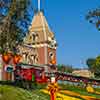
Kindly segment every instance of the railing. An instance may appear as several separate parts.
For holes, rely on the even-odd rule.
[[[57,71],[59,72],[54,72],[48,73],[50,72],[46,73],[47,77],[51,77],[52,75],[52,73],[55,77],[57,81],[60,80],[64,81],[68,81],[77,83],[82,82],[86,84],[87,83],[92,83],[90,84],[100,86],[100,80],[88,78],[80,76],[75,76],[72,74],[67,73],[63,72],[61,72]]]

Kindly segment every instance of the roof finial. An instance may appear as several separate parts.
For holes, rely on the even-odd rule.
[[[40,0],[38,0],[38,12],[40,12],[40,2],[41,4]]]

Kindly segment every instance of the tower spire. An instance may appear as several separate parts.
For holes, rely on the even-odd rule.
[[[38,0],[38,12],[40,12],[41,2],[42,1]]]

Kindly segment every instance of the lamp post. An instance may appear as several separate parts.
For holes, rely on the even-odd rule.
[[[51,85],[54,85],[52,86],[51,87],[50,94],[51,100],[55,100],[56,99],[55,95],[55,91],[56,92],[54,87],[55,81],[55,77],[53,76],[51,76]]]
[[[48,84],[48,89],[50,93],[50,100],[56,100],[56,94],[59,88],[58,89],[58,85],[56,81],[55,77],[53,73],[51,73],[51,80],[49,86]]]

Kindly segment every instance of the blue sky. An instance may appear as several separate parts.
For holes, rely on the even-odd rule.
[[[85,62],[87,58],[95,57],[98,55],[100,55],[100,32],[96,29],[94,25],[92,25],[85,20],[85,16],[90,9],[95,9],[95,8],[100,6],[100,0],[41,0],[44,1],[44,9],[46,18],[50,26],[50,27],[55,34],[58,43],[57,54],[57,62],[60,64],[73,65],[74,67],[83,68],[83,67],[86,68]]]

